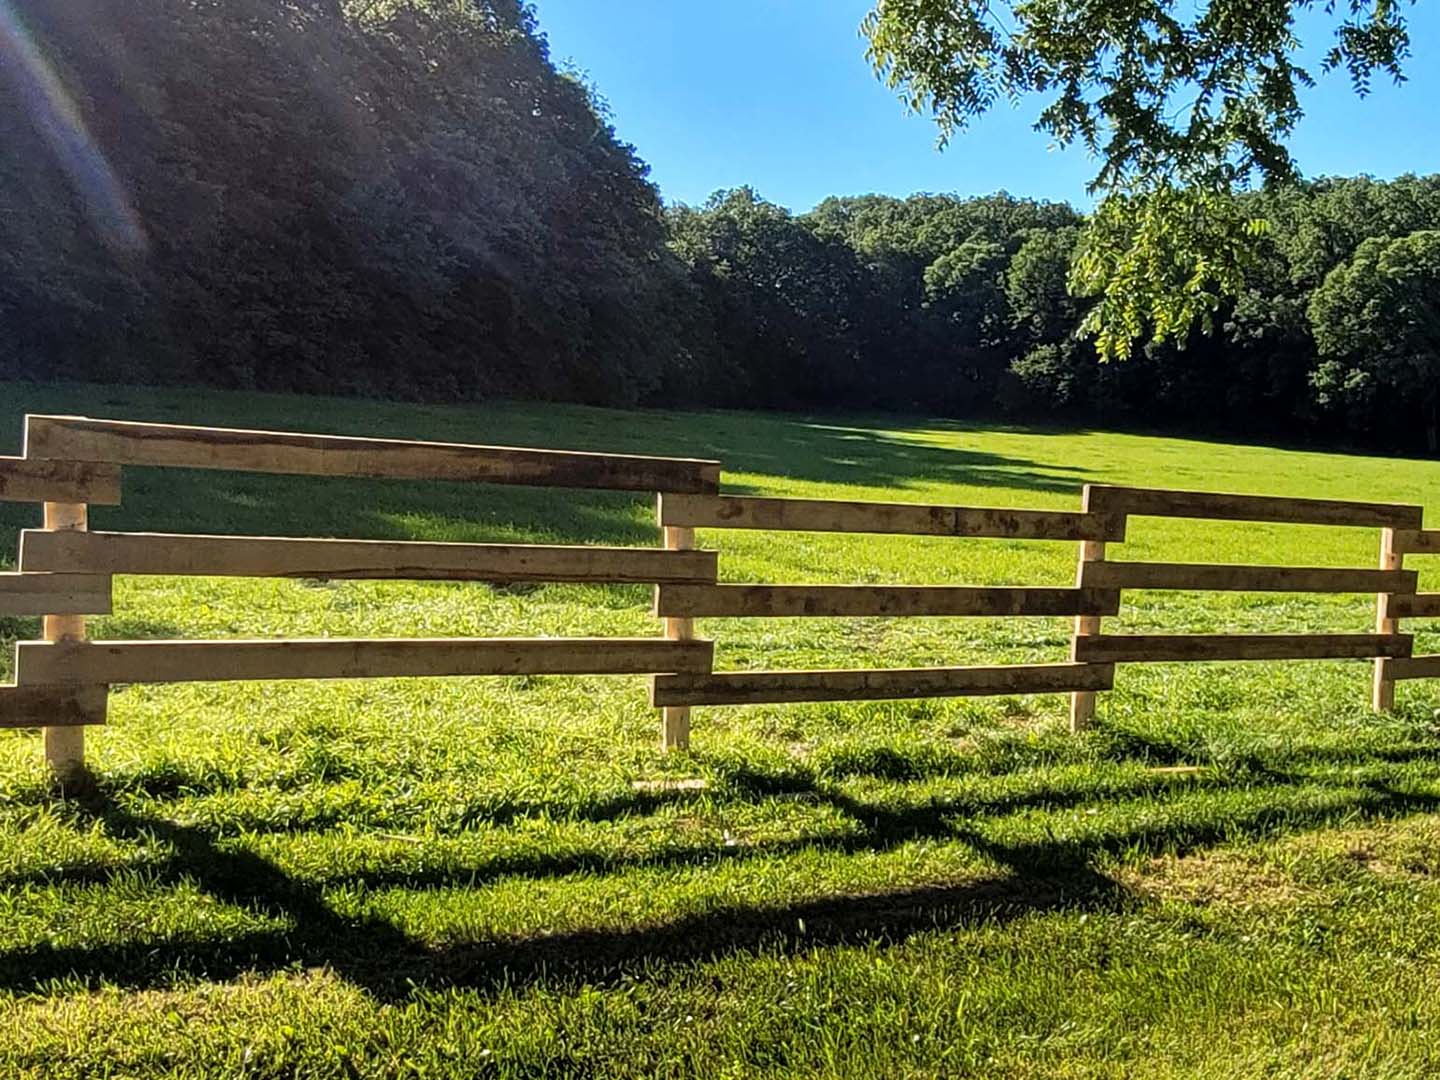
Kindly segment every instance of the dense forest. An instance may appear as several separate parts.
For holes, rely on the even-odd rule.
[[[554,67],[529,7],[518,0],[21,0],[0,21],[0,377],[173,383],[437,399],[518,396],[616,404],[898,409],[953,416],[1142,426],[1435,450],[1440,356],[1440,177],[1327,179],[1237,196],[1245,215],[1268,223],[1242,293],[1183,345],[1138,348],[1130,361],[1102,364],[1076,330],[1090,301],[1067,290],[1069,267],[1085,239],[1085,217],[1070,206],[1009,196],[835,197],[798,216],[744,188],[715,194],[703,207],[666,206],[585,81]]]

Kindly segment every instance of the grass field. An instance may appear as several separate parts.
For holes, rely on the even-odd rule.
[[[1433,1077],[1440,1069],[1440,686],[1402,683],[1394,717],[1370,715],[1366,662],[1124,667],[1087,735],[1069,736],[1063,697],[696,710],[693,752],[662,757],[641,677],[196,685],[117,689],[108,726],[89,735],[98,791],[62,802],[49,795],[34,734],[0,734],[0,1077],[913,1077]],[[1085,481],[1418,502],[1440,523],[1440,464],[1104,433],[992,428],[901,418],[642,413],[517,404],[440,408],[266,396],[0,384],[0,453],[18,453],[24,411],[720,457],[726,492],[1072,508]],[[94,528],[424,539],[655,543],[648,499],[621,495],[131,470],[123,508],[94,510]],[[99,637],[655,634],[647,588],[124,578],[114,615],[93,622]],[[1068,584],[1074,577],[1075,544],[701,532],[730,581]],[[721,668],[911,665],[1065,658],[1067,620],[702,620]],[[1138,520],[1114,558],[1374,566],[1376,531]],[[1371,630],[1374,598],[1132,593],[1117,627],[1127,630]],[[0,505],[0,560],[13,560],[16,529],[38,523],[38,507]],[[34,620],[0,620],[6,677],[10,639],[37,635]],[[1419,561],[1423,588],[1440,589],[1440,559]],[[1420,651],[1440,651],[1440,638],[1418,623]]]

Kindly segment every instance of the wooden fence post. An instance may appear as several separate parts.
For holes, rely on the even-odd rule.
[[[1094,717],[1096,704],[1096,691],[1074,691],[1071,696],[1070,727],[1073,734],[1084,730]],[[1105,560],[1106,542],[1102,540],[1082,540],[1080,544],[1076,581],[1077,587],[1084,585],[1086,563]],[[1102,616],[1083,614],[1076,617],[1072,639],[1071,661],[1079,660],[1080,638],[1101,633]],[[1083,490],[1082,501],[1082,512],[1091,511],[1091,485],[1086,484]]]
[[[82,779],[85,773],[84,747],[85,727],[77,726],[46,727],[43,732],[45,758],[54,775],[63,783],[73,783]],[[63,503],[45,502],[44,507],[44,527],[48,530],[68,530],[83,531],[88,529],[88,506],[83,503]],[[43,638],[51,642],[83,639],[86,634],[86,617],[82,615],[46,615],[43,619]]]
[[[689,747],[691,716],[691,706],[663,706],[662,711],[662,749],[667,750],[683,750]],[[695,531],[692,527],[662,526],[665,550],[690,550],[694,548]],[[688,641],[694,639],[694,619],[687,617],[664,617],[664,635],[667,640]]]
[[[1390,711],[1394,706],[1395,681],[1390,674],[1388,659],[1381,657],[1374,660],[1372,707],[1378,713]],[[1379,565],[1380,570],[1400,570],[1403,564],[1403,555],[1397,552],[1394,529],[1387,527],[1381,530],[1381,539]],[[1376,632],[1382,634],[1393,634],[1398,632],[1399,620],[1390,616],[1391,593],[1378,593],[1377,598]]]

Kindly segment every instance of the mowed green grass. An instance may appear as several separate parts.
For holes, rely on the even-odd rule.
[[[1440,1067],[1440,686],[1403,683],[1395,716],[1368,713],[1368,663],[1125,666],[1090,732],[1069,736],[1063,697],[696,709],[693,751],[662,756],[643,678],[523,678],[126,687],[111,694],[111,723],[88,737],[97,790],[61,800],[49,790],[34,733],[0,734],[0,1077],[919,1077],[1432,1077]],[[1440,464],[1116,434],[991,428],[907,418],[657,413],[514,404],[443,408],[250,395],[0,384],[0,453],[18,453],[24,411],[721,458],[726,492],[1074,509],[1085,481],[1424,503],[1440,523]],[[131,469],[123,508],[94,510],[94,528],[416,539],[656,544],[652,507],[644,496]],[[657,634],[646,588],[120,578],[115,615],[93,621],[97,637]],[[729,581],[1065,584],[1074,579],[1075,544],[701,532]],[[1064,659],[1067,620],[703,620],[723,668],[913,665]],[[1114,558],[1373,566],[1377,531],[1139,520]],[[1369,631],[1374,597],[1133,593],[1115,627],[1132,631]],[[17,529],[38,524],[38,507],[0,505],[0,559],[12,559]],[[9,640],[39,632],[24,619],[0,621],[0,675],[10,675]],[[1440,589],[1440,560],[1417,560],[1424,588]],[[1417,649],[1440,651],[1422,622]]]

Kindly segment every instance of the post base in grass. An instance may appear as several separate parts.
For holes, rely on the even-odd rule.
[[[50,727],[43,730],[45,760],[55,781],[66,791],[86,789],[94,785],[94,777],[87,767],[84,754],[85,730],[83,726]]]
[[[663,710],[662,747],[665,751],[688,750],[690,739],[691,711],[690,706],[667,706]]]
[[[1393,711],[1395,702],[1395,681],[1390,675],[1388,668],[1389,662],[1388,658],[1378,658],[1374,664],[1372,707],[1377,714]]]

